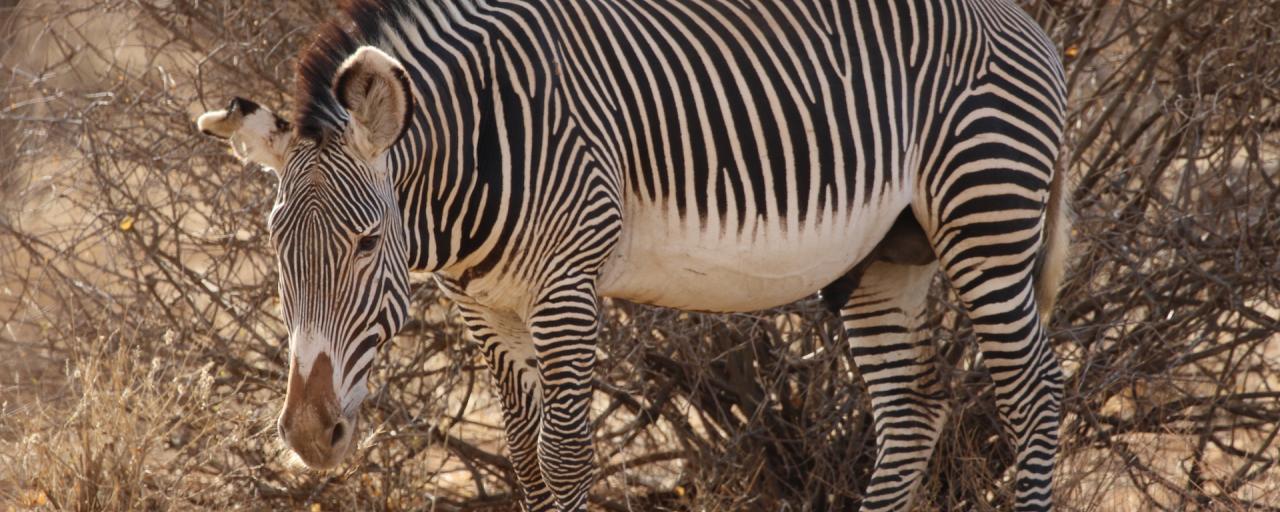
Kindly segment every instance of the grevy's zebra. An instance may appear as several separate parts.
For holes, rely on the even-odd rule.
[[[1063,126],[1064,86],[1058,54],[1039,28],[1008,0],[910,0],[866,2],[815,0],[362,0],[351,4],[300,59],[295,122],[289,123],[247,99],[199,118],[201,131],[228,139],[241,157],[281,171],[279,194],[270,219],[292,356],[287,402],[278,424],[284,440],[309,466],[332,467],[350,451],[374,348],[395,333],[407,317],[409,270],[431,271],[453,300],[485,354],[502,398],[511,456],[529,510],[582,510],[595,473],[588,417],[600,295],[706,312],[755,310],[794,301],[819,290],[842,318],[857,362],[871,392],[879,452],[863,509],[904,509],[918,485],[945,417],[946,406],[925,324],[925,291],[939,264],[971,316],[1018,458],[1016,481],[1019,509],[1049,508],[1062,376],[1042,326],[1061,274],[1066,241],[1062,181],[1052,173]]]

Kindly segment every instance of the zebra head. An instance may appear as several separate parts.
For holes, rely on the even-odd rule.
[[[288,332],[290,352],[286,402],[277,423],[282,438],[307,466],[326,469],[339,463],[354,447],[359,406],[368,393],[366,380],[377,347],[398,331],[406,317],[409,303],[406,235],[388,165],[388,150],[404,133],[413,106],[405,71],[395,59],[372,47],[362,47],[343,62],[332,79],[332,124],[324,130],[295,129],[290,123],[252,101],[236,98],[227,109],[204,114],[197,122],[202,132],[227,140],[239,157],[278,171],[279,189],[269,224],[279,270],[282,313]]]

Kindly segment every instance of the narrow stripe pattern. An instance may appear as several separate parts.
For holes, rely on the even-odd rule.
[[[589,419],[603,271],[629,228],[655,218],[703,242],[748,252],[839,235],[907,211],[934,254],[926,265],[877,260],[844,267],[856,284],[839,311],[856,362],[871,394],[879,451],[862,510],[902,510],[910,507],[946,418],[947,404],[925,318],[928,284],[941,269],[973,321],[983,359],[992,374],[1001,417],[1017,450],[1016,495],[1018,510],[1049,510],[1063,379],[1038,311],[1035,285],[1046,237],[1046,210],[1064,122],[1065,88],[1059,55],[1040,28],[1010,0],[355,0],[300,58],[295,130],[271,226],[279,257],[285,321],[324,346],[293,348],[330,355],[343,408],[358,406],[375,347],[401,327],[409,307],[407,270],[429,271],[452,299],[485,355],[503,406],[510,456],[529,511],[584,511],[597,469]],[[349,117],[333,94],[333,78],[342,62],[362,46],[375,46],[404,65],[414,103],[404,135],[385,153],[384,169],[355,160],[344,137]]]
[[[268,222],[277,258],[283,321],[289,328],[292,359],[307,367],[321,352],[337,363],[332,379],[342,414],[352,416],[367,393],[366,381],[376,347],[387,340],[403,326],[408,314],[409,281],[405,266],[406,243],[392,187],[364,162],[337,148],[345,144],[341,139],[319,142],[303,140],[292,145],[289,165],[283,170],[277,200]]]

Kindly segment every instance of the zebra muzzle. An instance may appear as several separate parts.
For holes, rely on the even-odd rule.
[[[309,467],[319,469],[332,468],[344,459],[353,447],[357,424],[356,418],[343,415],[332,384],[333,367],[329,357],[323,353],[318,355],[307,377],[302,375],[296,360],[291,365],[285,404],[278,421],[279,434],[287,446]]]

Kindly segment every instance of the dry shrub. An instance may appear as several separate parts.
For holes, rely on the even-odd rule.
[[[205,424],[209,421],[192,415],[217,416],[220,408],[211,395],[211,364],[192,373],[172,374],[176,367],[138,359],[138,352],[111,339],[82,340],[82,347],[70,356],[65,388],[23,405],[24,435],[5,447],[14,448],[7,462],[14,475],[22,475],[25,501],[37,503],[42,501],[57,509],[84,510],[113,510],[152,509],[173,503],[168,491],[184,479],[200,479],[193,471],[210,464],[218,452],[209,448],[227,449],[211,429],[193,431],[191,426]],[[183,411],[187,417],[177,417],[174,411]],[[164,472],[151,470],[163,466]]]
[[[263,221],[273,198],[274,178],[233,161],[221,144],[195,134],[193,116],[240,94],[284,107],[295,52],[333,7],[321,1],[62,0],[0,7],[0,125],[0,322],[0,501],[26,507],[82,510],[228,508],[512,510],[516,493],[484,367],[432,285],[417,287],[413,322],[380,357],[359,454],[345,469],[321,473],[297,470],[275,439],[273,420],[284,389],[285,346]],[[1053,341],[1069,372],[1058,492],[1064,509],[1274,509],[1280,506],[1277,433],[1280,429],[1280,106],[1280,5],[1265,0],[1111,1],[1064,0],[1027,5],[1064,50],[1071,87],[1071,107],[1063,169],[1076,183],[1075,259],[1052,326]],[[833,318],[810,300],[755,314],[704,316],[610,301],[597,380],[596,433],[603,472],[592,505],[606,510],[845,510],[857,505],[875,455],[868,402]],[[924,509],[1008,509],[1011,450],[1001,438],[989,379],[974,355],[972,333],[939,282],[933,308],[953,411],[922,493]]]

